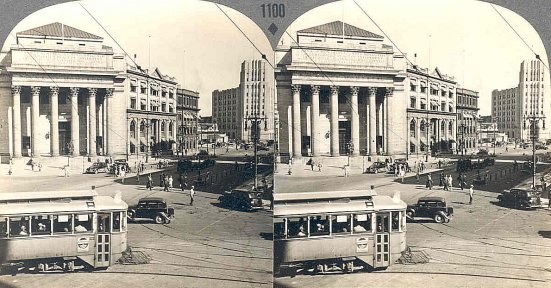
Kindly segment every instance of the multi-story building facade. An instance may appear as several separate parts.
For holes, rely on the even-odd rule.
[[[198,149],[199,134],[198,133],[198,118],[199,120],[198,111],[199,113],[198,104],[199,94],[200,93],[185,89],[179,88],[177,90],[177,107],[176,105],[178,127],[177,132],[177,138],[179,146],[179,151],[185,155],[197,153]]]
[[[382,36],[339,21],[297,31],[297,43],[290,46],[278,46],[276,52],[277,63],[276,76],[278,113],[279,117],[279,150],[282,162],[289,156],[297,158],[307,155],[317,156],[328,155],[335,157],[349,154],[353,156],[385,154],[393,155],[406,153],[406,117],[402,116],[408,106],[405,97],[406,62],[403,55],[395,54],[392,46],[384,44]]]
[[[126,64],[124,55],[114,53],[112,48],[103,44],[103,38],[60,23],[52,23],[15,34],[17,41],[0,60],[0,107],[6,107],[0,111],[0,155],[8,155],[17,158],[24,156],[38,157],[42,156],[81,155],[137,156],[152,152],[156,149],[175,149],[177,123],[176,104],[177,81],[172,77],[162,74],[158,68],[150,71]]]
[[[463,88],[456,88],[457,102],[456,108],[457,114],[457,133],[456,131],[458,145],[457,146],[459,153],[464,154],[476,151],[478,146],[477,143],[478,139],[477,135],[479,131],[478,130],[479,117],[478,110],[479,92]]]
[[[551,129],[548,124],[550,120],[544,117],[551,114],[550,84],[547,69],[540,59],[526,60],[520,64],[519,79],[518,87],[502,90],[494,90],[492,93],[492,116],[496,118],[497,123],[499,130],[505,132],[508,137],[525,141],[530,140],[531,133],[529,117],[534,116],[542,118],[538,123],[536,137],[541,140],[547,139],[551,139]]]
[[[428,69],[423,69],[416,66],[408,66],[407,71],[406,85],[408,97],[407,118],[408,124],[407,143],[409,143],[408,152],[412,155],[418,156],[425,154],[430,151],[439,152],[449,152],[454,150],[457,128],[456,95],[456,82],[453,77],[442,73],[437,68],[429,74]]]
[[[274,111],[273,78],[272,73],[267,70],[268,63],[263,60],[253,60],[251,61],[245,61],[241,64],[240,83],[238,87],[230,89],[213,91],[212,96],[212,111],[213,121],[218,124],[220,132],[227,134],[230,138],[247,142],[252,140],[254,128],[252,128],[254,121],[250,121],[251,118],[259,118],[258,127],[260,140],[274,140],[274,121],[273,117]]]
[[[522,139],[522,132],[521,109],[518,87],[501,90],[492,90],[492,97],[491,114],[497,124],[497,129],[507,134],[508,137]]]

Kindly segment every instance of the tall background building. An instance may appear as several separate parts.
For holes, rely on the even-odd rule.
[[[267,62],[263,60],[253,60],[251,61],[245,61],[241,64],[240,83],[238,87],[229,89],[212,91],[212,114],[213,120],[218,126],[220,133],[225,133],[232,139],[247,142],[252,141],[251,134],[251,122],[246,123],[245,119],[256,116],[263,119],[259,126],[260,140],[274,140],[274,104],[273,73],[267,70]]]
[[[501,90],[494,90],[492,93],[492,115],[495,119],[499,130],[505,132],[509,137],[526,141],[530,139],[530,123],[526,117],[533,116],[545,116],[550,114],[551,110],[549,95],[550,95],[550,85],[545,66],[538,58],[533,60],[525,60],[520,64],[519,79],[518,87]],[[551,138],[549,124],[550,119],[543,118],[538,123],[537,138],[542,140]]]
[[[463,153],[466,154],[470,152],[474,152],[477,150],[478,128],[478,121],[479,117],[478,113],[479,107],[478,109],[479,92],[468,89],[462,88],[456,88],[457,102],[457,138],[459,153],[463,148]]]

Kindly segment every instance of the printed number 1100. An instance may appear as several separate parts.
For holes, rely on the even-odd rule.
[[[281,18],[285,17],[285,5],[283,4],[279,4],[267,3],[269,4],[264,4],[260,5],[262,9],[262,14],[263,18],[276,18],[280,17]]]

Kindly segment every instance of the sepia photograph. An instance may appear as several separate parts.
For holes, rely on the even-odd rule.
[[[551,251],[549,205],[550,160],[548,146],[551,142],[549,118],[551,103],[548,59],[541,38],[527,21],[512,11],[481,1],[340,1],[322,5],[303,14],[287,28],[276,49],[276,112],[277,140],[274,204],[274,287],[549,287],[549,256]]]
[[[91,1],[76,1],[50,6],[26,16],[4,39],[0,57],[0,258],[1,262],[0,287],[272,287],[272,222],[270,200],[273,189],[274,119],[274,69],[264,55],[274,55],[268,41],[251,20],[229,7],[205,1]]]

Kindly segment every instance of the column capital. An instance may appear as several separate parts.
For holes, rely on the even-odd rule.
[[[376,95],[378,88],[376,87],[371,87],[367,88],[369,89],[369,95],[372,96],[376,96]]]
[[[359,91],[359,87],[357,86],[351,86],[350,89],[351,95],[356,96],[357,96]]]
[[[386,87],[385,90],[385,96],[389,96],[393,94],[394,88],[395,87]]]
[[[320,88],[320,86],[318,85],[311,85],[311,93],[314,94],[319,94]]]
[[[299,93],[301,88],[301,85],[299,84],[292,84],[291,87],[293,93]]]
[[[78,87],[70,87],[70,94],[74,96],[78,96],[78,95],[80,88]]]
[[[332,94],[338,94],[339,90],[340,87],[335,85],[331,86],[330,85],[331,93]]]
[[[97,94],[97,88],[88,88],[88,92],[90,97],[95,97]]]
[[[20,94],[21,92],[21,86],[13,86],[11,87],[12,93],[13,94]]]
[[[106,88],[106,95],[104,96],[108,97],[112,97],[114,92],[114,88]]]
[[[50,89],[50,95],[56,95],[56,97],[59,93],[59,87],[57,86],[52,86],[48,88]]]
[[[31,86],[31,91],[33,96],[38,96],[40,92],[41,88],[41,86]]]

